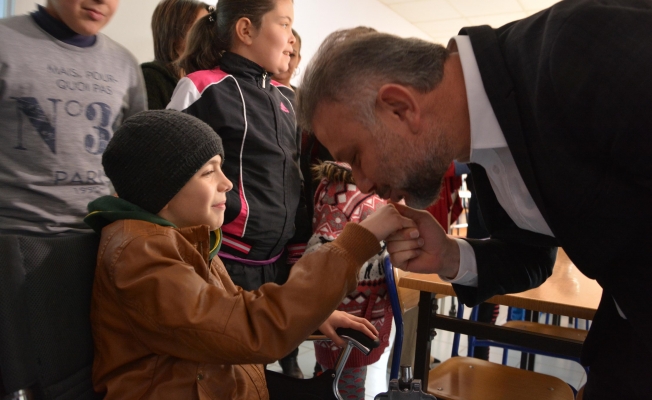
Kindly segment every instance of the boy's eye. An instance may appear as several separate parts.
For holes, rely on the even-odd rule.
[[[215,170],[209,170],[207,171],[206,171],[201,175],[205,176],[209,175],[215,172]]]

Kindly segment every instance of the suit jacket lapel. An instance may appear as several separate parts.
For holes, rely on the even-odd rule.
[[[513,82],[508,73],[494,29],[488,26],[482,26],[463,28],[460,34],[469,36],[479,68],[485,90],[521,176],[533,199],[545,220],[550,224],[533,169],[524,135],[522,130],[521,119],[516,102]]]

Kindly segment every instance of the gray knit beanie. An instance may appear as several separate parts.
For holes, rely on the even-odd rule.
[[[125,120],[109,142],[102,158],[102,162],[107,177],[111,180],[119,197],[155,214],[161,210],[183,187],[204,164],[216,155],[220,155],[225,158],[221,139],[211,127],[195,117],[173,110],[142,111]]]

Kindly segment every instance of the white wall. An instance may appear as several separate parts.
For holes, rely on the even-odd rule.
[[[404,37],[416,37],[426,40],[431,40],[428,35],[398,15],[388,7],[377,0],[294,0],[295,6],[295,19],[294,28],[302,36],[302,60],[300,66],[300,74],[303,70],[301,67],[306,65],[326,36],[335,30],[355,27],[361,25],[368,26],[381,31]]]
[[[378,30],[406,37],[418,37],[426,40],[430,40],[426,34],[399,16],[378,0],[295,0],[295,20],[294,27],[302,37],[302,65],[306,64],[315,52],[319,45],[328,34],[338,29],[354,27],[360,25],[370,26]],[[151,16],[159,0],[122,0],[113,19],[102,32],[129,49],[141,63],[153,60],[153,46],[150,26]],[[16,0],[15,14],[28,13],[35,9],[35,3],[44,4],[46,0]],[[216,3],[215,0],[204,0],[208,3]]]

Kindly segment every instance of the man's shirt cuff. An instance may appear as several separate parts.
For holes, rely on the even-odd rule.
[[[477,269],[477,265],[474,251],[471,245],[463,239],[455,238],[460,251],[460,265],[458,273],[456,277],[452,279],[449,279],[440,275],[441,279],[446,282],[453,283],[466,286],[477,287],[478,278]]]

